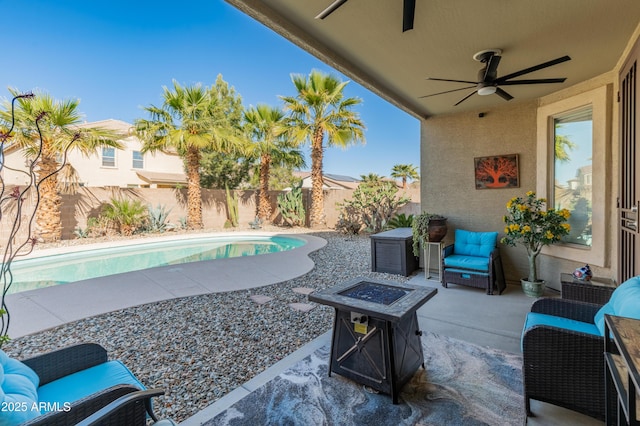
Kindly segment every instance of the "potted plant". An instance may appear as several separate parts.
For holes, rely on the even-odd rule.
[[[435,242],[441,241],[447,233],[447,218],[438,214],[434,214],[423,212],[421,214],[414,216],[412,224],[413,246],[413,251],[415,256],[419,256],[420,250],[420,245],[430,241]]]
[[[566,209],[546,209],[546,198],[536,198],[536,192],[528,191],[525,198],[517,197],[512,198],[506,205],[508,212],[503,219],[506,225],[504,232],[506,236],[501,239],[501,243],[511,246],[515,246],[520,242],[526,249],[528,257],[529,272],[528,277],[521,280],[524,293],[532,297],[538,297],[543,294],[545,285],[544,280],[538,280],[536,260],[543,246],[549,245],[558,242],[564,236],[569,234],[571,228],[567,221],[571,213]]]

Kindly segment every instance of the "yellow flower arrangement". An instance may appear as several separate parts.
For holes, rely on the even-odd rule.
[[[509,213],[502,218],[506,225],[504,231],[506,235],[500,240],[503,244],[514,246],[520,243],[526,247],[529,260],[529,272],[528,281],[534,282],[538,281],[537,276],[536,259],[543,246],[552,244],[560,241],[562,237],[569,234],[571,227],[566,221],[570,216],[570,212],[566,209],[544,209],[546,202],[545,198],[536,198],[535,191],[527,191],[525,198],[515,197],[508,201],[506,206]]]

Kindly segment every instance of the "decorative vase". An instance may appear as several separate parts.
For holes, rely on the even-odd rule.
[[[440,242],[446,235],[448,230],[447,223],[447,218],[441,218],[437,219],[433,218],[429,220],[428,228],[429,242]]]
[[[525,278],[521,279],[521,283],[523,291],[527,296],[532,297],[540,297],[544,294],[545,286],[545,281],[541,280],[534,282],[529,281]]]

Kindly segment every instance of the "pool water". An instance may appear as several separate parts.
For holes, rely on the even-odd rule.
[[[290,250],[304,245],[306,241],[298,238],[280,237],[205,237],[130,245],[110,248],[95,249],[78,252],[14,261],[11,266],[13,281],[8,293],[14,293],[99,277],[163,266],[218,259],[265,254]]]

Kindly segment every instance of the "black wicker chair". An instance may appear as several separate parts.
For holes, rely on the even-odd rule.
[[[604,337],[583,332],[545,325],[537,325],[525,330],[522,340],[525,408],[528,416],[533,415],[530,406],[530,398],[573,410],[601,420],[605,419],[605,407],[607,403],[616,406],[616,394],[610,391],[608,403],[605,396]],[[542,298],[535,301],[530,311],[570,319],[594,325],[594,317],[600,305],[555,298]]]
[[[75,425],[121,397],[134,394],[140,394],[140,398],[135,398],[100,420],[99,425],[146,425],[147,415],[156,421],[157,419],[151,408],[150,398],[163,394],[164,390],[141,391],[140,387],[130,384],[119,384],[107,388],[76,401],[69,401],[69,405],[61,409],[51,411],[28,421],[22,425],[37,425],[58,426]],[[108,361],[106,350],[99,345],[90,343],[72,346],[21,361],[33,370],[39,377],[42,386],[73,374],[104,363]]]

